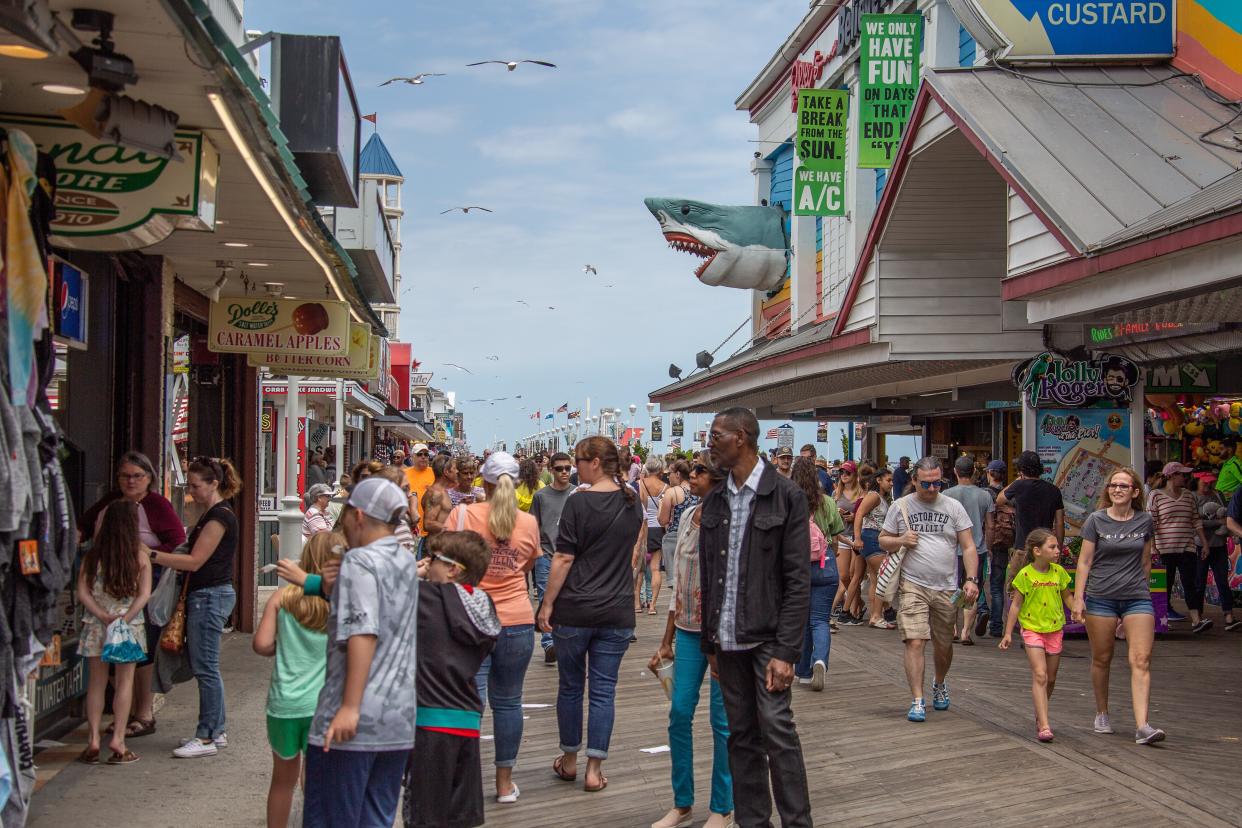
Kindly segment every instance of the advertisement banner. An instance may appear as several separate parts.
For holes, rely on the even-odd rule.
[[[845,216],[845,165],[848,125],[849,94],[847,90],[831,89],[804,89],[799,91],[795,150],[799,163],[794,179],[794,214],[806,216]]]
[[[267,366],[274,375],[291,374],[310,377],[327,377],[366,380],[378,378],[380,353],[378,338],[372,336],[370,325],[365,323],[350,322],[349,351],[344,355],[324,355],[312,353],[297,354],[291,353],[249,353],[248,364],[255,368]]]
[[[793,449],[795,438],[795,430],[790,424],[785,424],[776,429],[777,433],[777,446],[778,450],[786,448]]]
[[[1102,0],[947,0],[962,25],[982,44],[1000,43],[995,58],[1012,60],[1123,59],[1171,57],[1175,50],[1175,0],[1136,0],[1132,2],[1106,2]]]
[[[1131,441],[1128,411],[1120,409],[1039,409],[1036,413],[1036,450],[1044,466],[1043,477],[1061,490],[1064,501],[1065,537],[1076,537],[1087,516],[1098,508],[1100,496],[1109,477],[1115,470],[1130,465]]]
[[[306,301],[295,299],[240,297],[227,297],[211,304],[209,314],[208,349],[217,353],[292,354],[302,356],[326,356],[347,355],[350,340],[350,318],[348,305],[343,302],[327,300]]]
[[[87,347],[87,327],[89,300],[89,276],[78,268],[53,256],[49,261],[51,275],[53,306],[52,326],[54,335],[63,343],[74,348],[83,349]]]
[[[859,81],[859,139],[856,164],[860,168],[890,168],[916,97],[919,80],[922,14],[887,15],[881,14],[862,15]]]
[[[816,435],[816,442],[825,443],[828,441],[828,421],[820,421],[817,426]]]
[[[654,442],[663,440],[662,427],[662,417],[655,417],[651,419],[650,430],[650,439]]]

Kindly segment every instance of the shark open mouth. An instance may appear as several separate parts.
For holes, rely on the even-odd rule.
[[[687,234],[675,232],[666,232],[664,235],[669,244],[670,248],[697,256],[705,261],[695,270],[696,277],[701,279],[703,274],[711,264],[719,251],[703,244],[693,237]]]

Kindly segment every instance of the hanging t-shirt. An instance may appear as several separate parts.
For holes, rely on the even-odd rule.
[[[1051,563],[1047,572],[1040,572],[1031,565],[1024,566],[1014,578],[1012,585],[1023,597],[1018,621],[1023,629],[1043,633],[1054,632],[1063,628],[1065,621],[1063,592],[1068,588],[1070,581],[1069,573],[1057,563]]]
[[[950,591],[957,588],[957,532],[972,529],[973,523],[961,503],[940,493],[932,504],[922,501],[917,494],[910,494],[892,503],[884,520],[883,531],[896,535],[904,534],[907,530],[903,509],[908,512],[910,525],[919,536],[918,544],[912,549],[907,549],[901,568],[901,577],[913,583],[933,590]]]
[[[518,511],[511,537],[500,543],[488,528],[488,518],[492,504],[485,502],[454,508],[445,520],[446,531],[472,530],[480,534],[487,543],[492,553],[486,575],[478,584],[492,600],[501,623],[504,627],[534,624],[534,613],[527,588],[525,573],[541,553],[538,524],[534,517],[525,512]]]
[[[1080,533],[1082,538],[1095,544],[1095,550],[1085,589],[1085,595],[1098,598],[1127,600],[1149,598],[1150,594],[1144,559],[1144,548],[1147,541],[1153,538],[1154,526],[1151,514],[1145,511],[1136,512],[1127,521],[1118,521],[1111,517],[1106,509],[1093,512],[1084,523]]]

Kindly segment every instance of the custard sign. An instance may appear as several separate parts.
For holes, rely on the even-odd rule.
[[[169,159],[92,137],[75,125],[57,118],[21,115],[0,115],[0,126],[23,130],[56,166],[55,216],[50,229],[61,246],[97,250],[126,250],[158,243],[177,229],[214,230],[219,156],[201,131],[180,129],[174,135],[179,158]]]
[[[1002,60],[1123,60],[1168,58],[1175,53],[1175,0],[948,0],[950,6],[962,24],[986,51],[995,48],[995,58]],[[1237,4],[1221,2],[1221,7]]]
[[[237,297],[223,298],[211,305],[209,317],[208,348],[213,352],[259,354],[293,354],[303,356],[346,356],[350,342],[350,321],[348,304],[337,301]]]

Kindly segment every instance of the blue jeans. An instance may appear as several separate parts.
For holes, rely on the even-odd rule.
[[[523,732],[522,693],[525,675],[532,655],[534,624],[504,626],[493,650],[482,663],[476,677],[476,685],[484,705],[491,703],[495,744],[495,766],[500,767],[515,767]]]
[[[700,649],[700,634],[676,629],[672,703],[670,708],[668,732],[671,751],[672,779],[675,807],[688,808],[693,806],[695,799],[692,723],[699,700],[702,681],[708,666],[707,656]],[[710,808],[712,813],[727,814],[733,812],[732,780],[729,768],[727,744],[729,732],[722,694],[716,679],[710,679],[710,718],[713,736],[713,763]]]
[[[991,549],[988,564],[989,608],[989,627],[988,634],[993,637],[1002,637],[1005,619],[1005,599],[1004,588],[1010,550],[1007,545],[996,545]]]
[[[552,555],[544,549],[542,555],[534,561],[533,573],[537,603],[541,605],[551,567]],[[541,633],[541,647],[545,652],[553,643],[552,633]]]
[[[810,565],[811,586],[809,616],[805,631],[801,658],[795,668],[795,675],[800,678],[810,678],[814,661],[822,661],[828,666],[831,646],[830,618],[833,601],[839,586],[839,576],[834,562],[821,568],[816,561]],[[825,560],[833,561],[830,554]]]
[[[334,749],[326,752],[314,747],[306,755],[303,828],[391,828],[395,819],[402,781],[409,752],[405,750],[371,752]]]
[[[582,748],[582,705],[589,669],[589,700],[587,758],[606,759],[615,717],[615,692],[621,661],[628,647],[633,628],[599,628],[556,626],[553,632],[559,671],[559,686],[556,706],[561,752],[576,753]]]
[[[193,590],[187,597],[187,649],[191,667],[199,688],[199,718],[195,736],[201,739],[211,739],[225,732],[226,720],[224,688],[220,670],[220,645],[224,627],[235,605],[235,592],[230,584]]]

